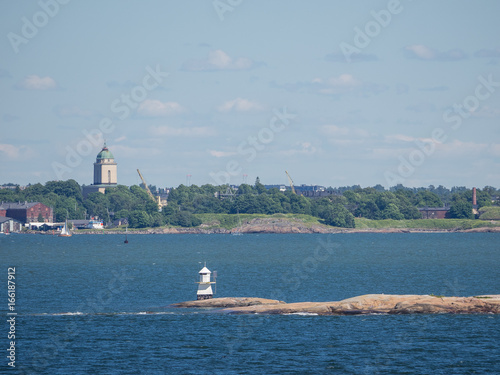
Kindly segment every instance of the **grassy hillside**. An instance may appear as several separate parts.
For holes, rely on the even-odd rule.
[[[259,218],[274,218],[284,220],[298,220],[307,225],[321,224],[321,219],[309,215],[295,214],[276,214],[272,215],[258,214],[240,214],[239,216],[234,214],[215,214],[210,213],[206,214],[195,214],[195,216],[201,219],[204,226],[211,228],[221,227],[227,229],[231,229],[240,226],[240,220],[242,225],[249,222],[254,219]]]
[[[480,219],[483,220],[500,220],[500,206],[492,206],[488,207],[483,207],[479,210],[480,214]]]
[[[430,219],[408,220],[371,220],[363,218],[355,218],[356,229],[378,229],[401,228],[431,230],[463,230],[482,227],[491,227],[500,226],[500,223],[494,224],[479,220],[457,219]],[[196,216],[200,218],[205,227],[212,228],[221,227],[227,229],[231,229],[239,226],[239,218],[243,225],[256,218],[274,218],[284,220],[297,220],[308,226],[313,225],[322,225],[322,220],[316,217],[307,215],[291,214],[276,214],[272,215],[256,214],[240,214],[238,220],[238,215],[226,214],[197,214]]]
[[[361,218],[356,218],[356,229],[374,229],[395,228],[422,229],[445,230],[452,230],[454,229],[463,230],[482,227],[493,227],[500,226],[500,223],[494,224],[478,220],[460,219],[430,219],[408,220],[372,220]]]

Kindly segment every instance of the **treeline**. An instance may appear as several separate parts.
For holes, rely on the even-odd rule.
[[[129,187],[121,185],[106,190],[106,194],[92,193],[84,200],[80,185],[74,180],[48,182],[44,185],[40,184],[29,185],[26,189],[0,189],[0,201],[8,202],[25,201],[39,201],[54,208],[55,220],[59,222],[69,219],[83,219],[92,216],[101,218],[107,223],[117,219],[128,218],[129,226],[135,228],[163,226],[167,224],[187,227],[200,225],[202,221],[194,215],[203,213],[250,214],[264,214],[287,213],[311,215],[320,218],[328,225],[343,227],[354,227],[354,217],[362,217],[375,220],[388,219],[400,220],[421,218],[418,207],[442,207],[449,204],[450,210],[448,214],[450,218],[474,218],[472,211],[472,190],[464,188],[454,188],[450,190],[440,187],[419,188],[415,189],[398,186],[387,190],[380,186],[362,188],[358,186],[338,188],[336,194],[322,198],[307,198],[288,191],[282,192],[275,188],[267,189],[257,179],[254,185],[242,184],[236,189],[232,189],[228,186],[196,185],[189,186],[181,185],[170,190],[168,197],[168,205],[159,212],[156,203],[152,201],[143,189],[136,185]],[[478,207],[492,206],[492,199],[498,196],[499,191],[491,187],[477,190]]]

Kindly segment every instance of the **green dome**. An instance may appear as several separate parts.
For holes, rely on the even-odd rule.
[[[106,145],[104,145],[104,146],[99,154],[98,154],[96,159],[98,160],[105,159],[114,159],[114,158],[113,154],[109,151]]]

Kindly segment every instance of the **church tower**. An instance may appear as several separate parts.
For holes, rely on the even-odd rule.
[[[106,188],[115,187],[117,186],[117,164],[114,159],[113,155],[109,150],[105,142],[102,149],[98,154],[96,158],[96,162],[94,164],[94,180],[92,185],[83,186],[82,192],[85,199],[88,195],[88,194],[96,192],[105,193]]]
[[[108,150],[105,142],[102,149],[97,156],[94,165],[94,185],[117,185],[117,164],[114,160],[114,155]]]

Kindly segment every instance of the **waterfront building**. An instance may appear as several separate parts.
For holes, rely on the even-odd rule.
[[[0,233],[5,233],[20,232],[22,227],[22,223],[19,221],[10,217],[0,216]]]
[[[52,223],[53,221],[53,208],[45,205],[39,202],[0,202],[0,216],[16,219],[24,224],[33,222]]]

